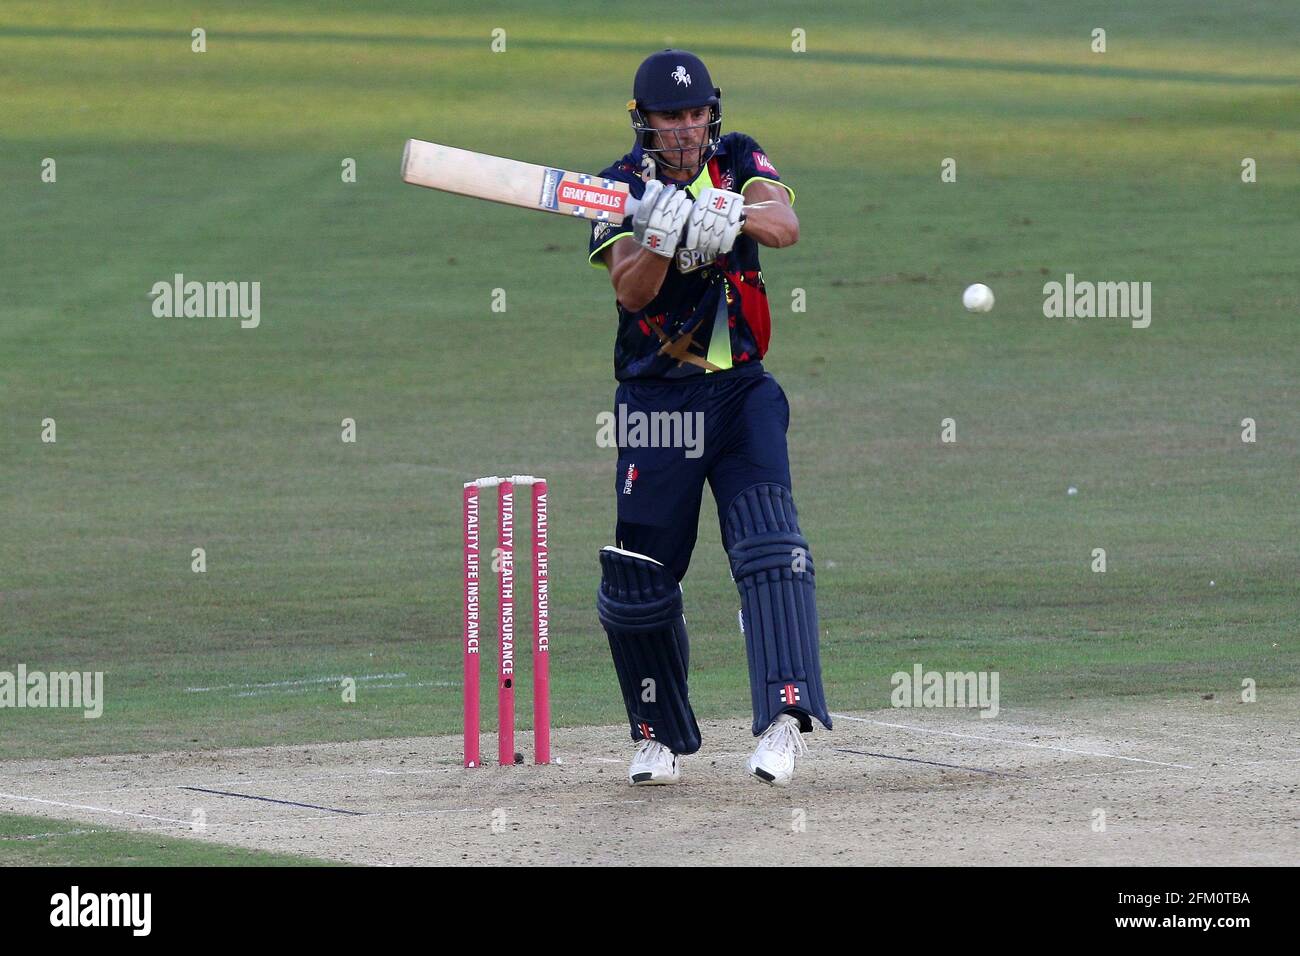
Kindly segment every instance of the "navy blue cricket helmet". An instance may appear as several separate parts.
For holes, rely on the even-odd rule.
[[[663,158],[669,147],[654,147],[655,130],[646,119],[645,112],[668,112],[706,106],[710,107],[710,118],[707,124],[707,138],[700,164],[705,164],[715,153],[719,144],[722,113],[720,104],[721,90],[714,86],[702,59],[684,50],[666,49],[648,56],[640,65],[634,78],[633,97],[627,105],[642,153],[651,155],[655,162],[674,169],[683,168]],[[682,131],[702,128],[698,126],[687,126]]]

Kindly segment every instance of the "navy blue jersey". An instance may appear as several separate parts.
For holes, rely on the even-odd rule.
[[[619,322],[614,351],[617,380],[675,378],[706,374],[763,358],[770,338],[770,316],[756,240],[742,232],[731,251],[695,271],[682,274],[673,260],[657,295],[643,310],[629,311],[616,302]],[[731,132],[721,137],[719,148],[686,191],[693,198],[709,186],[740,192],[753,180],[765,180],[785,186],[794,202],[794,191],[781,182],[778,172],[757,142],[743,133]],[[593,223],[589,245],[589,263],[603,269],[603,250],[633,233],[630,218],[621,223]],[[645,188],[640,175],[641,151],[639,146],[599,174],[603,177],[629,183],[632,197],[640,198]],[[682,188],[682,184],[659,173],[659,179]]]

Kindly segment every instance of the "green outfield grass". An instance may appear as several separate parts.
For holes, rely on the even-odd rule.
[[[0,814],[0,866],[176,866],[199,867],[226,866],[334,866],[341,864],[295,855],[257,852],[194,840],[151,834],[131,833],[29,816]]]
[[[335,3],[83,4],[13,0],[0,13],[0,356],[0,669],[104,670],[106,714],[0,710],[0,758],[448,733],[460,729],[460,482],[483,473],[533,472],[552,479],[553,697],[557,724],[617,723],[623,716],[604,638],[595,621],[596,553],[613,533],[613,452],[595,446],[596,416],[612,404],[613,297],[605,275],[585,265],[586,231],[573,223],[403,186],[396,175],[403,140],[413,136],[594,172],[630,148],[624,105],[638,60],[669,43],[701,52],[725,94],[725,126],[755,135],[798,194],[801,243],[763,254],[776,325],[768,366],[791,396],[795,495],[816,558],[828,693],[835,709],[886,706],[893,670],[997,668],[1004,707],[1078,696],[1233,693],[1247,676],[1266,688],[1300,681],[1297,627],[1300,311],[1300,58],[1295,4],[1154,4],[776,3],[713,15],[704,7],[656,36],[639,6],[476,3],[473,15],[424,3]],[[707,497],[698,552],[685,586],[700,716],[746,713],[749,700],[732,588]],[[1118,319],[1045,320],[1041,285],[1070,271],[1081,279],[1151,281],[1155,318],[1145,331]],[[147,293],[178,271],[190,279],[262,282],[261,327],[242,331],[234,319],[155,319]],[[965,314],[959,294],[972,281],[989,282],[999,299],[990,315]],[[29,861],[77,862],[35,840]],[[343,704],[335,677],[360,679],[357,703]],[[1089,52],[1092,27],[1108,28],[1109,53]],[[208,53],[189,52],[193,26],[208,29]],[[807,29],[809,53],[790,53],[791,29]],[[1259,182],[1240,182],[1241,158],[1258,160]],[[1243,417],[1258,421],[1257,444],[1238,440]],[[957,445],[939,443],[945,417],[957,419]],[[57,160],[57,184],[39,181],[42,158]],[[958,160],[958,182],[939,182],[944,157]],[[358,183],[340,182],[342,159],[358,161]],[[357,420],[358,443],[339,441],[342,419]],[[57,420],[57,444],[40,442],[42,419]],[[807,313],[790,313],[791,290],[806,290]],[[193,548],[206,548],[207,573],[190,572]],[[1107,549],[1106,574],[1088,569],[1095,547]],[[508,312],[491,312],[492,289],[506,289]],[[505,54],[488,50],[496,27],[508,31]]]

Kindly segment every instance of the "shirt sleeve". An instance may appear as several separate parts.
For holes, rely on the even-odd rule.
[[[788,191],[792,206],[795,199],[794,190],[787,184],[783,182],[775,166],[761,146],[753,139],[743,134],[737,134],[735,160],[736,180],[740,185],[738,191],[742,193],[749,183],[758,180],[775,183]]]
[[[601,253],[619,239],[632,235],[631,216],[621,222],[609,221],[591,223],[588,260],[590,265],[596,268],[604,268],[606,264]],[[601,177],[629,183],[631,197],[638,199],[643,195],[644,183],[627,164],[617,164],[600,172]]]

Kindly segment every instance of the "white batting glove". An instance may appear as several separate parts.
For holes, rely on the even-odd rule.
[[[693,252],[706,263],[731,250],[742,226],[741,216],[745,199],[741,194],[711,187],[703,190],[691,208],[685,242],[685,247]]]
[[[645,248],[658,255],[671,258],[676,251],[691,210],[691,200],[684,192],[680,192],[672,185],[652,180],[646,183],[644,191],[632,220],[634,238]]]

